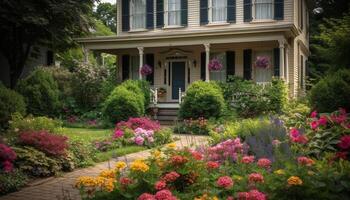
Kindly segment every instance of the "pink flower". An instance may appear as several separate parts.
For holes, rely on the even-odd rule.
[[[152,70],[153,71],[151,67],[148,65],[146,64],[142,66],[141,69],[141,74],[144,76],[152,74]]]
[[[254,156],[243,156],[241,162],[247,164],[253,163],[255,158]]]
[[[346,136],[341,137],[339,144],[338,142],[338,147],[342,148],[340,149],[346,150],[350,148],[350,135],[346,135]]]
[[[235,199],[231,196],[229,196],[229,198],[228,196],[226,200],[233,200]]]
[[[347,114],[345,109],[341,108],[339,110],[339,114],[333,113],[331,116],[331,120],[339,124],[341,124],[347,120]]]
[[[176,197],[172,195],[171,191],[167,190],[160,190],[162,191],[158,191],[155,195],[155,199],[158,200],[177,200],[177,198]]]
[[[310,116],[312,118],[316,118],[318,114],[317,111],[313,111]]]
[[[4,161],[2,164],[3,170],[8,173],[13,171],[13,165],[10,161],[6,160],[8,161]]]
[[[121,186],[122,185],[126,186],[132,183],[133,182],[132,179],[126,177],[123,177],[121,178],[120,179]]]
[[[137,200],[156,200],[156,197],[155,199],[154,195],[148,193],[144,193],[140,195]]]
[[[260,192],[257,190],[253,190],[249,191],[249,200],[266,200],[266,195],[264,193]]]
[[[208,67],[210,71],[220,71],[222,68],[223,67],[219,59],[215,58],[214,58],[211,60],[210,61],[208,65]]]
[[[238,200],[248,200],[249,198],[249,193],[247,192],[238,192],[238,196],[237,194]]]
[[[167,186],[165,181],[157,181],[155,184],[154,188],[157,190],[161,190],[166,188],[166,186]]]
[[[326,126],[328,122],[328,120],[327,116],[323,115],[323,117],[322,115],[318,121],[319,125]]]
[[[135,143],[140,146],[143,145],[144,141],[144,138],[140,136],[136,136],[138,137],[135,137]]]
[[[303,135],[301,135],[295,138],[292,138],[292,142],[303,144],[306,144],[308,141],[307,137]]]
[[[163,176],[162,180],[166,182],[174,182],[177,178],[181,177],[180,176],[177,172],[173,171],[169,173],[168,173]]]
[[[297,160],[299,165],[301,165],[310,166],[314,164],[314,161],[312,159],[305,157],[298,157]]]
[[[319,125],[318,121],[312,121],[310,124],[311,128],[315,130],[316,129],[317,129]]]
[[[296,128],[292,128],[290,131],[290,136],[291,138],[295,138],[299,136],[300,134],[299,130]]]
[[[257,164],[259,167],[267,169],[271,167],[271,161],[269,159],[265,158],[262,158],[258,160]]]
[[[269,65],[270,61],[269,63],[269,57],[265,56],[258,56],[256,61],[255,62],[255,66],[259,68],[264,68],[264,69],[268,68],[270,64]]]
[[[272,145],[276,147],[280,145],[281,143],[282,142],[277,139],[276,139],[272,141]]]
[[[259,173],[251,173],[248,178],[250,184],[251,183],[263,183],[264,181],[264,177]]]
[[[117,130],[119,129],[115,130],[114,134],[114,138],[119,138],[123,137],[124,133],[122,130]]]
[[[230,189],[233,185],[234,183],[232,179],[233,178],[231,178],[228,176],[224,176],[220,177],[217,181],[217,184],[218,186],[226,189]]]
[[[191,153],[193,158],[196,160],[202,160],[203,157],[201,153],[197,151],[192,151]]]

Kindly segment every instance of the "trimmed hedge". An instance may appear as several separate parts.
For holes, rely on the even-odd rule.
[[[179,117],[183,119],[191,119],[189,118],[196,119],[202,117],[206,119],[213,118],[219,118],[223,113],[225,107],[225,103],[222,92],[220,88],[215,82],[209,82],[198,81],[191,84],[187,90],[179,111]]]

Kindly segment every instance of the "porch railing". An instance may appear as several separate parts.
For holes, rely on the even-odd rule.
[[[184,97],[185,97],[186,93],[184,91],[183,93],[180,87],[179,90],[179,104],[181,104]]]
[[[155,104],[159,103],[158,102],[158,88],[157,88],[152,89],[151,87],[150,92],[151,94],[150,103]]]

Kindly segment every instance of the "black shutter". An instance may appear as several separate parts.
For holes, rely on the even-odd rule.
[[[243,62],[244,71],[244,79],[249,80],[253,79],[252,78],[252,50],[250,49],[245,49],[243,53],[244,55],[243,54],[244,59],[243,57],[244,63]]]
[[[201,79],[204,81],[206,77],[206,54],[207,53],[203,52],[201,54],[201,69],[200,73],[201,75]]]
[[[154,5],[153,0],[147,0],[146,5],[146,11],[147,15],[146,22],[147,29],[154,29]]]
[[[280,49],[278,48],[274,48],[274,76],[279,77],[280,75]]]
[[[130,60],[130,56],[128,55],[123,55],[122,58],[122,80],[126,80],[129,79],[129,74]]]
[[[226,53],[226,57],[227,71],[227,75],[226,73],[227,78],[226,80],[228,81],[230,77],[230,76],[234,76],[235,74],[235,52],[233,51],[227,51]]]
[[[244,0],[244,22],[248,22],[252,21],[252,0]]]
[[[129,0],[122,0],[122,31],[129,31],[130,29],[129,14],[130,10],[129,11],[130,7]]]
[[[227,0],[227,22],[231,23],[235,23],[236,21],[236,0]]]
[[[146,76],[146,80],[151,84],[149,85],[154,85],[154,68],[155,70],[154,63],[155,65],[154,60],[154,54],[146,54],[145,57],[146,61],[145,59],[147,65],[149,65],[152,69],[152,74]]]
[[[183,26],[187,26],[188,22],[188,0],[181,0],[181,25]]]
[[[164,0],[157,0],[156,3],[156,24],[157,28],[161,28],[164,27]]]
[[[200,0],[200,24],[203,25],[208,24],[208,0]]]
[[[274,5],[274,19],[277,20],[283,20],[284,18],[284,0],[275,0]]]

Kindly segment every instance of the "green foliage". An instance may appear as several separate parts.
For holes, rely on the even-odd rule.
[[[0,195],[3,195],[8,193],[17,191],[18,190],[26,184],[28,180],[27,176],[25,174],[18,170],[15,170],[10,173],[6,173],[0,172]]]
[[[62,126],[62,124],[60,121],[56,120],[46,117],[34,117],[30,115],[26,117],[24,117],[18,113],[14,113],[16,114],[13,114],[10,123],[9,131],[13,133],[17,132],[34,131],[47,131],[51,133],[54,133],[58,131],[56,130]]]
[[[72,85],[74,84],[72,79],[74,75],[74,74],[67,69],[62,67],[59,67],[52,66],[48,67],[43,67],[42,70],[46,71],[51,74],[55,81],[57,82],[58,88],[60,92],[60,99],[63,100],[64,100],[72,95],[73,93]]]
[[[154,141],[153,145],[156,146],[158,146],[169,143],[172,141],[172,135],[173,133],[171,129],[169,128],[163,128],[160,130],[155,132],[154,137]]]
[[[327,76],[321,80],[311,89],[310,94],[310,103],[320,112],[331,112],[341,107],[347,109],[345,110],[350,110],[350,70],[341,70],[333,74]]]
[[[97,6],[96,10],[94,12],[94,16],[98,19],[103,22],[104,25],[109,27],[111,31],[116,32],[116,20],[115,14],[117,13],[115,4],[105,3],[99,3]]]
[[[17,87],[18,92],[24,96],[25,101],[28,106],[27,108],[28,112],[34,115],[43,115],[52,116],[56,114],[58,109],[60,105],[58,85],[51,74],[39,68],[35,70],[27,77],[19,81]]]
[[[174,131],[175,133],[184,134],[204,135],[208,135],[211,130],[213,127],[214,120],[211,120],[209,121],[203,118],[200,118],[196,120],[191,119],[187,120],[182,121],[184,122],[177,123],[175,124]]]
[[[47,156],[43,152],[39,151],[34,148],[30,147],[24,147],[12,147],[12,149],[16,152],[17,156],[17,158],[15,162],[15,164],[18,168],[19,169],[28,174],[32,176],[38,177],[55,175],[56,174],[61,170],[61,166],[58,164],[57,160],[51,158]]]
[[[193,82],[189,87],[186,92],[186,96],[183,98],[183,102],[181,103],[179,113],[179,117],[183,119],[191,119],[189,118],[197,119],[201,117],[208,119],[211,118],[218,118],[223,115],[223,111],[225,108],[225,103],[222,92],[220,88],[217,84],[213,82],[209,83],[201,81]]]
[[[287,105],[287,106],[284,111],[283,115],[281,115],[281,117],[285,123],[286,127],[302,127],[305,123],[307,117],[311,112],[311,110],[307,102],[303,102],[298,100],[291,100]]]
[[[271,84],[271,86],[268,86],[266,89],[267,97],[269,101],[268,102],[268,110],[269,110],[275,113],[282,113],[287,106],[288,100],[288,93],[287,86],[283,80],[275,78],[273,78]]]
[[[116,34],[100,20],[95,20],[94,25],[95,23],[95,31],[92,32],[92,35],[95,36],[108,36]]]
[[[5,127],[8,125],[8,121],[11,119],[11,115],[16,112],[17,112],[23,115],[26,113],[26,104],[25,104],[23,96],[12,90],[8,89],[3,85],[0,82],[0,111],[1,109],[0,116],[0,127]]]

